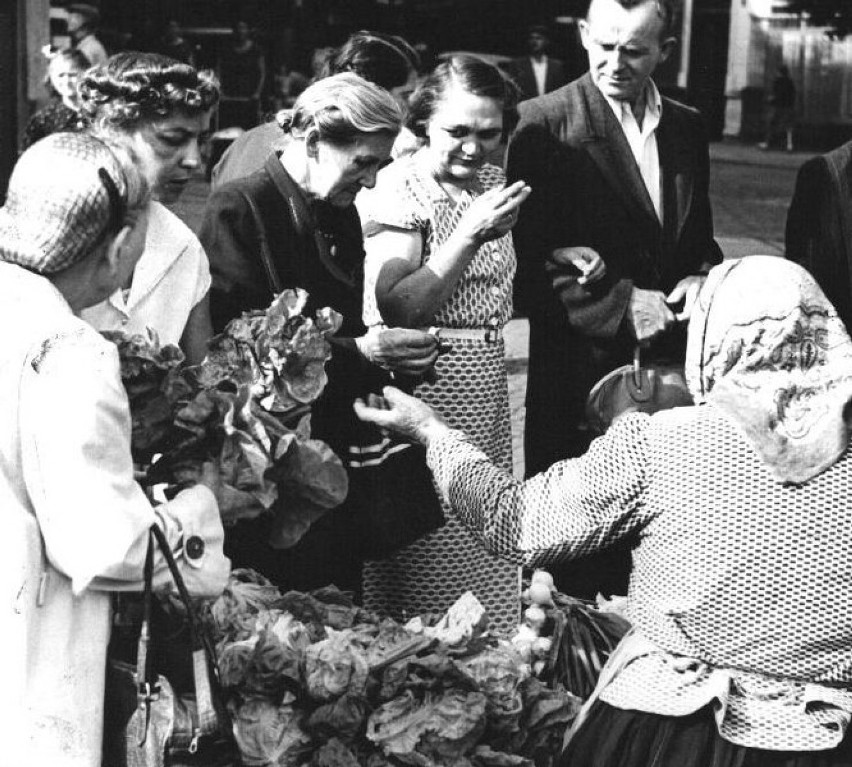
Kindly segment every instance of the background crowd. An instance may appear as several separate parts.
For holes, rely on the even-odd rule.
[[[102,55],[92,8],[72,5],[74,50],[52,54],[47,74],[55,100],[33,117],[0,219],[4,329],[2,483],[16,533],[5,537],[2,581],[18,655],[3,665],[16,709],[0,719],[20,764],[98,765],[110,591],[139,588],[147,526],[163,525],[197,596],[216,594],[229,563],[258,570],[283,589],[340,585],[371,609],[401,618],[448,609],[462,588],[480,595],[496,632],[507,633],[518,620],[520,568],[546,564],[571,594],[626,593],[634,631],[610,663],[562,758],[569,765],[659,765],[849,764],[850,660],[849,582],[852,578],[847,410],[852,346],[844,325],[849,304],[849,169],[834,155],[803,169],[788,226],[789,259],[758,256],[726,263],[713,235],[707,139],[699,112],[661,95],[652,76],[676,46],[670,0],[593,0],[580,29],[590,71],[573,80],[547,51],[547,28],[529,29],[529,54],[502,69],[474,55],[454,54],[435,61],[400,37],[364,31],[318,56],[316,72],[267,71],[267,57],[240,21],[215,73],[198,69],[177,24],[164,30],[161,49]],[[130,452],[130,417],[116,355],[96,330],[155,331],[194,364],[204,357],[211,336],[244,311],[264,308],[286,287],[308,290],[310,311],[327,306],[343,315],[328,365],[328,385],[312,410],[312,434],[330,445],[346,466],[350,494],[286,552],[269,546],[270,518],[261,516],[222,529],[217,512],[229,503],[214,475],[154,508],[136,483]],[[584,408],[596,380],[634,359],[638,348],[647,363],[682,365],[696,407],[625,417],[597,441]],[[406,471],[429,465],[436,483],[402,482],[398,511],[413,518],[440,499],[441,520],[377,556],[362,527],[376,498],[369,470],[384,464]],[[503,327],[518,309],[530,319],[525,481],[513,478]],[[228,129],[232,140],[221,157],[207,158],[214,183],[197,236],[167,208],[206,164],[200,147],[211,131]],[[57,438],[56,427],[69,400],[76,420]],[[61,695],[52,695],[58,674],[73,681]],[[87,653],[68,652],[86,635]]]

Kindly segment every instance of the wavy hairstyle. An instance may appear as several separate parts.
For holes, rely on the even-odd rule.
[[[494,99],[502,106],[504,114],[504,132],[514,117],[518,94],[517,86],[495,66],[474,55],[461,54],[452,56],[441,63],[424,80],[410,97],[407,127],[420,138],[427,138],[427,126],[439,105],[453,85],[457,85],[465,91],[474,95]]]
[[[295,137],[302,137],[309,129],[316,128],[320,139],[338,145],[349,145],[362,133],[384,133],[395,137],[402,127],[403,115],[396,102],[387,90],[352,73],[342,73],[324,78],[309,86],[298,98],[290,115],[283,121],[282,128]]]
[[[405,85],[413,71],[420,66],[419,56],[412,46],[401,37],[370,31],[362,30],[352,34],[343,45],[326,60],[321,75],[325,77],[344,72],[352,72],[367,80],[388,90]]]
[[[197,70],[191,66],[160,54],[135,52],[123,52],[110,57],[104,64],[89,69],[78,84],[82,112],[89,118],[96,130],[105,129],[129,130],[146,121],[165,118],[177,111],[192,114],[208,112],[219,100],[219,81],[211,70]]]

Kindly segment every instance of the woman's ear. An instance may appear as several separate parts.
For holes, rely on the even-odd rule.
[[[125,224],[114,238],[108,243],[105,255],[105,259],[109,268],[110,274],[118,274],[123,259],[125,246],[133,228],[132,224]]]
[[[304,137],[307,155],[314,160],[318,155],[318,146],[320,139],[318,130],[313,126],[306,131]]]

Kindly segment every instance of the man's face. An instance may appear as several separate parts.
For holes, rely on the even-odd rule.
[[[70,12],[67,18],[67,28],[69,33],[75,33],[85,26],[85,20],[82,14],[78,12]]]
[[[548,47],[548,39],[546,35],[541,32],[536,31],[530,33],[528,37],[528,48],[531,54],[541,54],[546,52]]]
[[[593,0],[586,20],[580,22],[582,42],[588,53],[591,73],[594,82],[604,95],[612,99],[636,104],[647,82],[659,64],[667,58],[675,42],[673,38],[662,39],[664,23],[653,0],[649,0],[631,8],[624,8],[615,0]]]

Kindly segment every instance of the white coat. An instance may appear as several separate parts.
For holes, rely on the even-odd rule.
[[[225,586],[230,564],[222,553],[223,533],[214,496],[206,487],[191,488],[155,511],[134,479],[130,449],[130,417],[115,348],[77,316],[49,281],[13,265],[0,263],[0,514],[0,593],[3,599],[0,632],[0,764],[21,767],[97,767],[100,763],[106,650],[110,628],[110,590],[139,589],[150,525],[159,519],[175,552],[191,593],[214,597]],[[205,542],[203,554],[193,561],[183,555],[182,542],[195,534]],[[162,561],[157,560],[157,581],[169,580]]]

